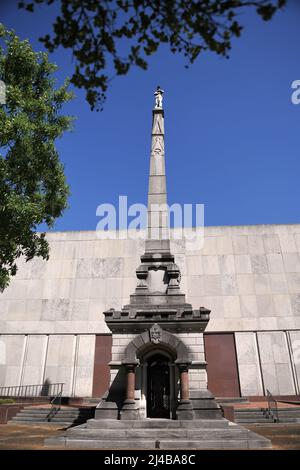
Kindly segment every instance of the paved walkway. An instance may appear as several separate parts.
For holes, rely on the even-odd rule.
[[[267,425],[263,424],[249,425],[251,424],[245,426],[246,428],[271,440],[272,444],[273,450],[300,450],[300,424],[282,424],[271,424]]]
[[[62,434],[64,432],[64,428],[53,424],[37,425],[4,424],[0,426],[0,450],[45,450],[44,443],[45,438]]]
[[[7,425],[0,425],[0,450],[43,450],[50,449],[50,447],[44,448],[44,439],[48,437],[62,434],[65,429],[54,424],[40,425],[31,425],[9,424]],[[300,424],[292,424],[286,425],[282,424],[272,425],[246,425],[247,428],[270,439],[275,450],[300,450]]]

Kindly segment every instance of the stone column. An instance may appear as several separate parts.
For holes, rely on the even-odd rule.
[[[188,364],[184,364],[179,366],[180,378],[180,393],[181,401],[185,401],[189,400],[189,385],[188,368]]]
[[[138,363],[122,363],[126,369],[126,381],[127,379],[126,388],[126,398],[123,404],[122,408],[120,412],[120,419],[131,420],[139,419],[139,408],[136,402],[135,397],[135,370]]]
[[[126,398],[126,401],[130,401],[135,400],[135,371],[136,365],[134,364],[128,364],[127,366],[126,364],[127,378]]]
[[[147,418],[147,373],[148,367],[147,362],[142,363],[141,372],[141,394],[140,415],[142,419]]]
[[[190,420],[194,419],[194,414],[192,405],[189,398],[189,384],[188,369],[189,365],[186,361],[186,363],[177,363],[178,368],[180,376],[180,401],[177,407],[176,414],[176,418],[179,420]]]

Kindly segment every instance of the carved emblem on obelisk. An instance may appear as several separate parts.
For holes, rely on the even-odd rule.
[[[162,330],[160,326],[156,323],[151,327],[150,332],[150,338],[151,342],[155,344],[159,344],[161,342],[162,336]]]
[[[152,155],[161,155],[163,152],[164,154],[164,144],[163,137],[161,136],[155,136],[157,137],[153,137],[152,148]]]

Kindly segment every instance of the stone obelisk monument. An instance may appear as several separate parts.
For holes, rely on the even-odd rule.
[[[109,388],[97,406],[94,419],[81,426],[68,430],[64,441],[67,446],[78,446],[116,449],[127,448],[216,448],[269,447],[269,441],[236,425],[232,425],[223,417],[221,408],[207,389],[206,365],[203,342],[203,333],[209,321],[210,311],[203,307],[194,308],[186,301],[185,296],[180,290],[180,271],[171,252],[168,218],[165,161],[163,90],[158,86],[155,95],[155,106],[152,112],[152,130],[148,201],[148,229],[144,253],[141,257],[141,263],[136,270],[137,282],[135,291],[130,297],[130,302],[119,311],[114,309],[104,312],[106,324],[112,333],[112,348],[111,375]]]
[[[208,322],[210,311],[202,307],[195,310],[186,302],[185,295],[180,290],[180,271],[170,250],[165,164],[164,125],[164,111],[162,105],[163,90],[158,86],[155,95],[155,106],[152,113],[152,130],[148,198],[148,227],[144,253],[141,257],[141,263],[136,272],[138,280],[135,293],[130,296],[130,303],[120,311],[110,310],[105,313],[105,320],[113,335],[113,358],[111,364],[111,389],[96,409],[96,417],[108,417],[118,419],[138,419],[155,416],[182,419],[190,419],[221,416],[221,411],[211,395],[207,390],[206,369],[203,346],[203,332]],[[169,383],[159,389],[150,375],[151,359],[155,355],[159,355],[162,363],[167,359],[170,369],[166,371]],[[125,398],[121,404],[120,396]]]

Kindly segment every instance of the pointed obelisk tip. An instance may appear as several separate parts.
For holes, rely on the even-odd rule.
[[[154,91],[155,101],[155,105],[154,109],[161,109],[163,108],[162,104],[163,100],[163,96],[164,90],[161,89],[159,85],[158,85],[155,92]]]

